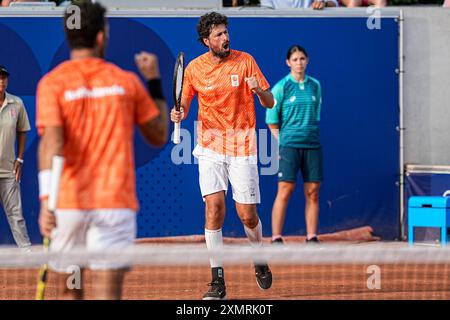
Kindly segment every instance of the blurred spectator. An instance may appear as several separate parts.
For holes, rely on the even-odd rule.
[[[320,10],[326,7],[335,7],[339,6],[337,0],[261,0],[260,3],[262,7],[268,7],[276,9],[283,8],[311,8],[315,9]]]
[[[445,0],[443,6],[444,7],[450,8],[450,0]]]
[[[352,7],[370,6],[381,7],[385,7],[387,4],[387,0],[339,0],[340,4],[343,6],[351,8]]]

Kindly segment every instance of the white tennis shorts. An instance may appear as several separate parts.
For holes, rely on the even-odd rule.
[[[132,247],[136,237],[136,214],[134,210],[128,209],[105,209],[87,210],[66,209],[62,210],[57,210],[55,214],[56,220],[56,228],[51,232],[50,252],[64,252],[80,248],[90,251],[115,250],[119,258],[121,250]],[[88,267],[94,270],[110,270],[126,268],[130,265],[123,261],[90,260]],[[68,273],[73,264],[62,261],[49,261],[49,268],[57,272]]]
[[[258,173],[257,156],[239,157],[233,157],[219,154],[215,152],[197,145],[192,153],[198,159],[199,173],[199,181],[202,197],[218,192],[223,191],[227,192],[228,188],[228,180],[231,183],[234,201],[241,204],[256,204],[260,203],[259,177]]]

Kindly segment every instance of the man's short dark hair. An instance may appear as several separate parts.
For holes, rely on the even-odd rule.
[[[72,1],[72,5],[78,6],[80,10],[80,24],[81,28],[72,28],[67,22],[74,13],[66,10],[64,17],[64,28],[67,40],[71,49],[91,48],[95,48],[95,42],[98,32],[105,30],[105,16],[106,10],[100,3],[93,3],[89,0],[79,0],[77,1]]]
[[[228,20],[226,16],[216,12],[210,12],[200,17],[199,23],[197,25],[197,31],[199,36],[198,40],[204,45],[206,46],[204,42],[203,41],[204,38],[208,38],[212,29],[214,26],[223,25],[228,26]]]

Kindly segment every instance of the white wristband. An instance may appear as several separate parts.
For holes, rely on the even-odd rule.
[[[39,172],[38,176],[39,184],[39,198],[47,197],[49,195],[50,189],[52,171],[50,169],[46,169]]]
[[[20,158],[16,158],[16,162],[17,161],[22,164],[24,163],[24,160]]]

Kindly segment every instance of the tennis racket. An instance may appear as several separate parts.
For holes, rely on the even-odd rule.
[[[173,81],[173,97],[176,111],[180,111],[181,104],[181,100],[183,85],[185,62],[184,52],[180,52],[177,57],[174,70]],[[176,145],[180,143],[180,122],[174,124],[174,128],[173,141]]]
[[[53,213],[54,213],[56,209],[59,190],[60,180],[64,162],[64,158],[60,156],[54,156],[52,160],[52,170],[48,203],[48,210]],[[36,300],[43,300],[44,298],[47,278],[48,267],[47,262],[40,267],[36,295]],[[43,241],[43,246],[44,252],[48,252],[48,250],[50,243],[50,239],[46,236]]]

